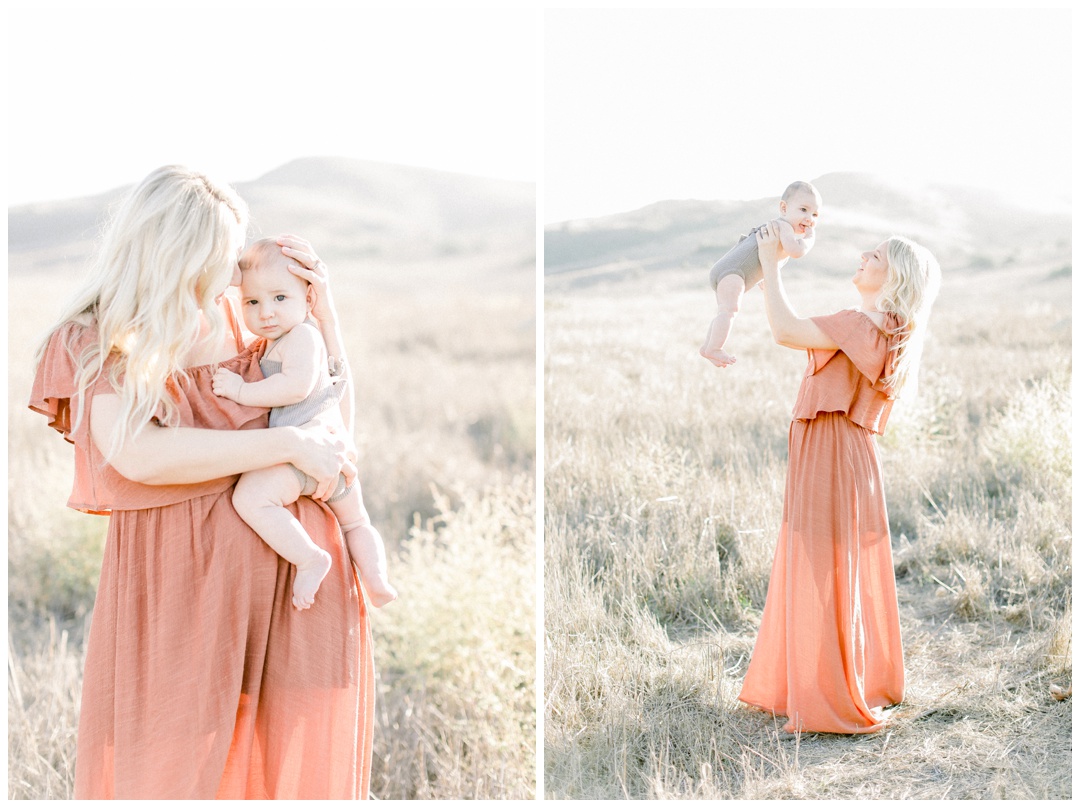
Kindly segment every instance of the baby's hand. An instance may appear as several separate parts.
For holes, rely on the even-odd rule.
[[[212,386],[213,392],[217,395],[234,401],[238,401],[239,391],[244,382],[241,376],[223,368],[218,368],[212,379]]]

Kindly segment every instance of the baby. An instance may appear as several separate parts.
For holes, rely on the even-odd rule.
[[[763,272],[758,257],[756,233],[765,225],[761,225],[746,235],[713,266],[710,272],[710,281],[715,291],[717,312],[710,325],[706,340],[699,350],[700,354],[718,367],[725,367],[735,362],[735,357],[724,350],[734,317],[738,312],[743,293],[763,281]],[[809,183],[797,181],[787,187],[779,204],[780,216],[776,221],[780,232],[780,266],[790,258],[800,258],[810,251],[814,243],[816,222],[822,202],[818,191]]]
[[[344,378],[330,378],[326,347],[318,328],[309,318],[312,301],[310,284],[288,271],[289,262],[274,239],[263,239],[251,245],[240,258],[242,313],[248,329],[269,342],[260,363],[265,380],[245,383],[239,375],[220,367],[212,379],[215,394],[248,406],[271,407],[270,426],[298,426],[317,420],[345,428],[338,403],[347,390]],[[315,491],[316,481],[291,465],[281,465],[242,474],[231,499],[238,514],[274,551],[296,566],[292,602],[300,610],[312,606],[318,588],[331,567],[331,556],[314,543],[286,506]],[[397,592],[388,582],[384,547],[379,534],[371,524],[357,482],[346,489],[343,475],[328,503],[341,525],[350,554],[372,604],[378,608],[396,599]]]

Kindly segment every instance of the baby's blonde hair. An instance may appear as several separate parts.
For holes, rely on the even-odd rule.
[[[897,339],[891,350],[895,351],[892,372],[882,380],[892,391],[890,397],[910,399],[917,393],[919,365],[924,344],[930,310],[940,287],[940,269],[937,261],[928,249],[904,237],[894,236],[885,242],[888,265],[887,277],[878,298],[877,306],[882,311],[895,313],[900,322],[896,332]]]
[[[812,184],[804,181],[794,181],[786,188],[781,198],[781,201],[788,202],[795,194],[804,192],[812,195],[820,200],[820,194]]]
[[[116,357],[108,378],[121,398],[120,423],[110,445],[110,456],[162,411],[165,425],[177,424],[178,408],[165,387],[170,377],[183,371],[185,359],[200,340],[200,309],[210,327],[204,344],[216,344],[223,337],[224,323],[215,301],[231,280],[247,228],[247,207],[232,188],[182,166],[165,166],[151,173],[131,192],[112,216],[84,286],[74,296],[36,354],[39,363],[51,335],[68,322],[93,320],[97,338],[75,359],[78,369],[76,376],[76,425],[82,419],[84,391],[99,377],[109,356]]]
[[[240,258],[239,263],[241,271],[258,268],[259,262],[272,260],[276,258],[285,258],[276,238],[260,238],[253,242],[245,249]]]

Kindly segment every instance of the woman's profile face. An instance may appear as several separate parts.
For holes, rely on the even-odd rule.
[[[239,265],[239,257],[242,251],[242,247],[238,247],[236,253],[236,257],[232,265],[231,275],[230,273],[226,284],[224,271],[218,281],[221,285],[215,290],[214,299],[215,303],[219,303],[224,295],[228,287],[233,286],[239,286],[241,282],[241,273]]]
[[[852,281],[860,291],[877,291],[882,288],[888,276],[887,240],[871,250],[862,253],[859,267]]]
[[[241,240],[235,250],[235,258],[232,265],[232,268],[227,285],[220,289],[214,299],[216,303],[220,303],[221,299],[228,287],[238,287],[241,283],[242,278],[239,263],[239,259],[243,249],[243,244]]]

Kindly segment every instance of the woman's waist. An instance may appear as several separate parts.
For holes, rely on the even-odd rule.
[[[202,482],[179,485],[152,485],[136,482],[123,477],[109,466],[105,466],[90,498],[75,491],[68,503],[69,507],[88,513],[106,514],[110,512],[143,510],[178,504],[203,497],[219,495],[232,489],[239,477],[235,475]]]
[[[853,422],[879,434],[883,432],[893,403],[884,395],[867,386],[861,386],[853,390],[849,389],[814,387],[804,383],[792,411],[792,418],[796,420],[812,420],[824,413],[840,413]]]
[[[807,425],[817,422],[833,419],[840,419],[847,425],[876,434],[883,434],[887,414],[864,411],[857,408],[845,407],[831,408],[824,406],[819,408],[805,409],[793,413],[791,422],[793,426],[797,424]]]

